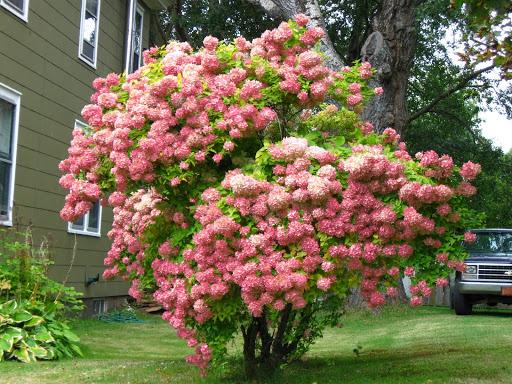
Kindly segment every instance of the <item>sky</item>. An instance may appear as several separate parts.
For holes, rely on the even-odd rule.
[[[512,149],[512,120],[508,120],[506,116],[494,111],[480,112],[480,118],[483,120],[480,126],[483,136],[493,141],[495,145],[502,148],[505,153]]]

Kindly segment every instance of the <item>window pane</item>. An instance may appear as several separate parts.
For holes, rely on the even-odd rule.
[[[18,9],[22,14],[24,10],[24,0],[4,0],[5,2],[6,3],[14,8]]]
[[[98,4],[98,0],[86,0],[86,10],[92,14],[97,16]]]
[[[137,12],[136,11],[135,15],[133,31],[132,53],[132,72],[137,70],[140,65],[140,59],[142,43],[142,23],[143,17],[141,13]]]
[[[0,157],[6,159],[11,160],[11,139],[12,135],[13,121],[15,109],[15,105],[12,104],[0,98]]]
[[[98,232],[99,226],[99,219],[100,221],[99,214],[99,202],[96,202],[91,209],[88,214],[89,214],[89,218],[87,231],[94,232]]]
[[[0,216],[8,216],[9,192],[11,166],[11,164],[0,161]]]
[[[92,14],[86,11],[85,14],[85,18],[83,28],[83,40],[93,46],[95,46],[96,42],[96,27],[97,21],[96,17]]]
[[[94,61],[94,47],[89,44],[84,40],[83,42],[82,51],[83,56],[87,57],[88,58],[92,61]]]
[[[73,229],[80,230],[84,230],[84,216],[81,217],[71,224],[71,226]]]
[[[134,52],[132,60],[133,60],[132,71],[130,72],[132,72],[136,71],[139,67],[139,54],[138,56],[137,52]]]

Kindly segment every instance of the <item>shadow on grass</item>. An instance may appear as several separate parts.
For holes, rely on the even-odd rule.
[[[278,384],[307,383],[327,384],[348,383],[383,383],[424,383],[430,380],[437,383],[446,382],[454,378],[464,379],[467,372],[473,377],[478,376],[483,372],[476,368],[461,372],[461,361],[457,356],[461,357],[471,355],[472,351],[465,348],[453,348],[445,347],[434,350],[430,349],[404,349],[398,350],[376,349],[367,351],[357,356],[346,356],[306,357],[290,364],[285,368],[277,372],[273,376],[258,380],[248,381],[243,374],[242,360],[230,361],[230,372],[226,372],[222,375],[214,374],[216,378],[213,382],[211,377],[204,382],[221,384],[244,383]],[[448,359],[453,359],[455,364],[448,366],[442,366],[433,371],[436,363]]]
[[[496,308],[484,307],[478,308],[480,307],[475,307],[473,311],[473,316],[482,316],[495,317],[512,318],[512,308]]]

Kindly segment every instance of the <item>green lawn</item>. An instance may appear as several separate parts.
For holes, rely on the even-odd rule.
[[[377,315],[369,312],[347,314],[342,328],[328,330],[301,362],[293,364],[289,369],[273,378],[269,383],[366,383],[440,383],[481,384],[512,383],[512,366],[510,358],[512,347],[512,311],[480,311],[470,317],[457,317],[445,308],[426,307],[414,308],[386,308]],[[201,380],[197,370],[184,362],[183,357],[190,352],[182,340],[177,339],[171,328],[158,318],[152,317],[142,324],[118,324],[87,320],[74,322],[74,329],[81,337],[85,352],[85,358],[27,365],[12,362],[0,363],[0,383],[10,384],[107,383],[111,384],[150,383],[242,383],[240,361],[235,359],[230,366]],[[355,348],[359,348],[359,354],[354,353]]]

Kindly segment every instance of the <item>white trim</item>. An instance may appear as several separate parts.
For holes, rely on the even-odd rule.
[[[124,72],[127,74],[131,73],[130,69],[132,68],[133,64],[133,43],[135,28],[135,17],[137,13],[141,15],[140,36],[141,40],[140,44],[139,63],[139,68],[142,63],[142,54],[143,50],[142,46],[144,27],[144,9],[137,0],[129,0],[129,10],[127,24],[128,22],[126,41],[125,64]]]
[[[0,225],[9,226],[13,226],[13,213],[15,178],[16,163],[19,126],[19,121],[21,102],[21,93],[1,83],[0,84],[0,98],[14,105],[15,107],[15,112],[13,118],[13,130],[11,140],[12,150],[12,166],[10,174],[8,204],[8,212],[6,220],[0,220]]]
[[[86,5],[87,0],[82,0],[80,25],[79,38],[78,57],[83,61],[95,69],[97,65],[97,51],[99,43],[99,30],[100,18],[101,0],[98,0],[98,5],[96,19],[95,41],[94,52],[94,60],[92,61],[88,57],[83,54],[83,28],[85,19],[85,15]]]
[[[128,18],[127,23],[126,49],[125,54],[125,66],[124,71],[127,75],[128,73],[128,69],[130,66],[130,56],[132,41],[132,37],[131,39],[132,34],[133,16],[134,16],[133,11],[135,7],[135,4],[136,0],[129,0]]]
[[[4,0],[0,0],[0,6],[1,6],[8,10],[16,16],[23,20],[23,21],[28,22],[28,20],[29,0],[24,0],[22,13],[16,8],[9,4]]]
[[[72,233],[77,234],[97,237],[101,237],[101,228],[102,210],[102,206],[99,202],[98,217],[98,228],[97,232],[88,230],[89,218],[89,211],[82,217],[84,218],[82,227],[83,229],[72,228],[73,223],[68,221],[68,230],[67,228],[68,233]],[[87,124],[81,121],[76,119],[74,124],[74,128],[77,128],[81,129],[89,127]]]

